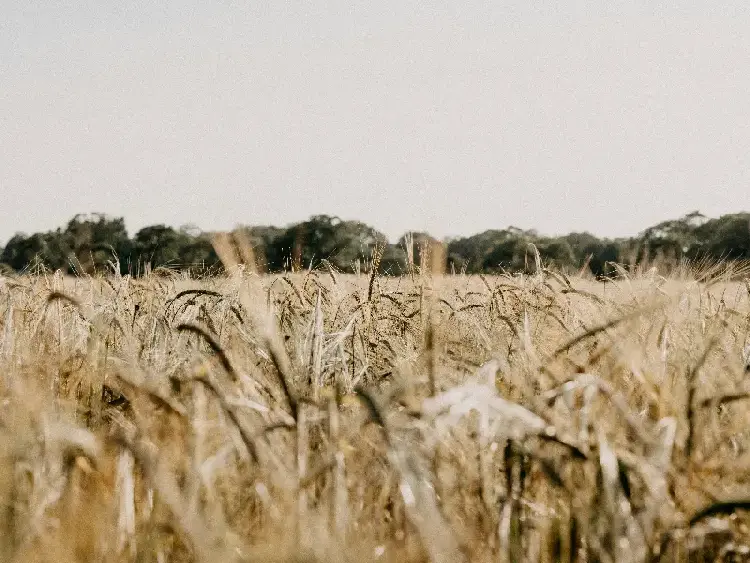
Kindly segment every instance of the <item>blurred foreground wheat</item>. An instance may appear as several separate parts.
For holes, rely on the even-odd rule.
[[[626,273],[606,284],[546,271],[539,261],[536,276],[494,277],[442,276],[439,254],[401,278],[377,277],[377,249],[371,274],[344,275],[333,270],[261,277],[251,271],[252,256],[237,256],[226,239],[216,245],[231,275],[202,281],[158,272],[146,277],[68,278],[52,275],[0,279],[0,561],[435,561],[517,561],[564,562],[727,561],[748,559],[750,492],[750,381],[750,286],[725,269],[700,277],[661,278],[654,272]]]

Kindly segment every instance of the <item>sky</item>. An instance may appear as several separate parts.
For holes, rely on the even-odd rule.
[[[585,230],[601,236],[633,236],[648,226],[698,209],[711,217],[750,209],[750,7],[746,2],[548,1],[305,0],[204,1],[194,0],[2,0],[0,12],[0,245],[14,233],[54,230],[78,213],[97,212],[124,218],[131,234],[148,224],[195,225],[207,230],[229,229],[240,224],[286,225],[322,213],[370,223],[394,240],[407,230],[426,230],[437,236],[460,236],[511,225],[552,235]]]

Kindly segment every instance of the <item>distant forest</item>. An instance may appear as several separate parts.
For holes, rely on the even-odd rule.
[[[437,242],[443,243],[448,272],[482,273],[523,272],[534,268],[536,247],[545,266],[569,272],[582,272],[600,276],[612,273],[612,263],[631,264],[649,263],[668,268],[690,261],[702,263],[721,260],[750,260],[750,213],[743,212],[712,219],[695,211],[680,218],[659,223],[630,238],[603,239],[585,232],[552,237],[513,227],[485,231],[475,235],[438,241],[425,232],[408,233],[394,244],[389,244],[383,234],[365,223],[324,215],[313,216],[309,220],[285,227],[249,226],[240,228],[242,236],[252,246],[258,268],[268,273],[330,266],[342,272],[368,271],[376,248],[380,260],[375,262],[382,273],[395,275],[419,268],[422,251]],[[0,273],[25,273],[60,270],[69,274],[91,274],[112,272],[115,267],[123,274],[139,275],[156,270],[188,270],[195,275],[207,275],[220,271],[220,262],[212,244],[214,234],[190,227],[176,229],[165,225],[148,226],[129,236],[123,219],[100,214],[76,215],[63,227],[51,232],[14,235],[0,251]]]

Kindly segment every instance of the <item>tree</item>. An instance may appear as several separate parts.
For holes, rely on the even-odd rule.
[[[526,255],[528,248],[528,240],[524,237],[509,233],[495,244],[489,252],[487,252],[482,263],[482,272],[498,273],[504,271],[517,272],[525,270],[526,264]]]
[[[750,259],[750,212],[725,215],[717,219],[709,220],[696,229],[697,237],[700,243],[694,254],[696,258],[706,255],[717,259]]]
[[[148,265],[152,268],[163,267],[179,267],[181,263],[181,252],[184,246],[183,239],[188,235],[182,235],[171,227],[160,224],[146,227],[138,231],[133,240],[133,251],[139,268]]]
[[[529,243],[536,244],[544,264],[555,268],[577,270],[586,263],[591,273],[597,276],[611,274],[614,270],[609,263],[623,261],[623,255],[631,263],[658,263],[670,267],[686,260],[750,260],[750,213],[736,213],[709,220],[697,211],[678,218],[661,222],[628,239],[600,239],[589,233],[573,233],[558,237],[542,237],[535,231],[515,228],[495,229],[447,241],[447,265],[449,270],[482,273],[533,271]],[[209,235],[190,225],[177,229],[163,225],[147,226],[129,239],[123,218],[111,218],[100,213],[77,215],[61,229],[43,233],[15,234],[0,251],[0,264],[18,272],[37,264],[71,273],[107,272],[116,255],[122,272],[143,273],[145,264],[190,270],[194,273],[207,271],[219,263]],[[335,216],[315,215],[306,221],[283,228],[271,226],[242,227],[254,251],[256,264],[261,271],[281,271],[296,268],[318,267],[324,259],[340,270],[351,272],[356,261],[362,264],[365,272],[376,244],[383,245],[379,271],[388,274],[408,273],[408,246],[415,265],[420,266],[422,247],[439,243],[430,233],[416,232],[402,236],[396,244],[388,244],[383,234],[367,224],[357,221],[343,221]]]
[[[540,254],[544,264],[554,268],[563,270],[577,267],[577,262],[574,251],[568,241],[563,238],[550,238],[538,240],[535,244]]]
[[[9,240],[0,256],[0,262],[18,272],[23,271],[33,264],[42,265],[53,270],[61,269],[66,270],[67,266],[67,251],[62,244],[61,238],[58,233],[36,233],[28,236],[21,233],[16,234]]]
[[[81,268],[83,272],[90,274],[107,268],[107,263],[113,260],[115,256],[120,260],[120,268],[122,273],[126,273],[128,266],[127,262],[131,251],[131,243],[129,239],[123,218],[110,218],[100,213],[94,213],[89,215],[77,215],[69,221],[64,230],[59,233],[60,241],[60,248],[65,248],[76,258],[77,268]]]
[[[588,263],[588,271],[595,276],[609,275],[613,270],[612,266],[607,265],[608,262],[617,262],[620,258],[621,251],[620,244],[614,241],[604,239],[600,239],[586,232],[582,233],[573,233],[559,238],[565,240],[570,246],[574,256],[574,264],[577,269]]]
[[[511,235],[508,230],[487,230],[483,232],[469,237],[459,238],[449,241],[447,248],[449,268],[451,264],[457,272],[465,268],[468,273],[481,273],[484,269],[489,256],[497,246],[504,244]]]
[[[374,245],[379,241],[386,241],[386,236],[366,224],[356,221],[342,221],[336,217],[324,215],[317,215],[304,222],[289,227],[282,234],[275,238],[268,252],[270,270],[274,271],[305,268],[318,265],[323,258],[342,271],[352,271],[353,263],[359,259],[369,259]]]
[[[6,264],[16,271],[21,271],[34,261],[35,258],[45,251],[41,235],[33,235],[29,237],[22,233],[17,233],[7,243],[0,258],[0,262]]]
[[[389,275],[400,275],[409,273],[407,265],[408,260],[406,251],[400,244],[388,244],[384,247],[380,262],[380,272]]]
[[[180,229],[179,236],[179,263],[182,268],[188,270],[192,273],[199,275],[205,274],[219,265],[219,259],[208,235],[197,231],[186,232],[184,229]]]

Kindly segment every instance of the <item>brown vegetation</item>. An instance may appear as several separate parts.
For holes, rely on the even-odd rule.
[[[67,278],[60,274],[0,279],[0,558],[4,561],[565,561],[633,561],[730,560],[742,558],[748,538],[750,455],[748,451],[748,347],[750,340],[750,285],[725,269],[666,279],[653,272],[627,273],[605,284],[550,272],[537,259],[535,275],[498,277],[442,275],[446,256],[424,249],[421,268],[412,265],[408,276],[342,275],[333,268],[274,277],[256,275],[217,240],[218,252],[232,276],[199,280],[176,274],[143,277]]]

